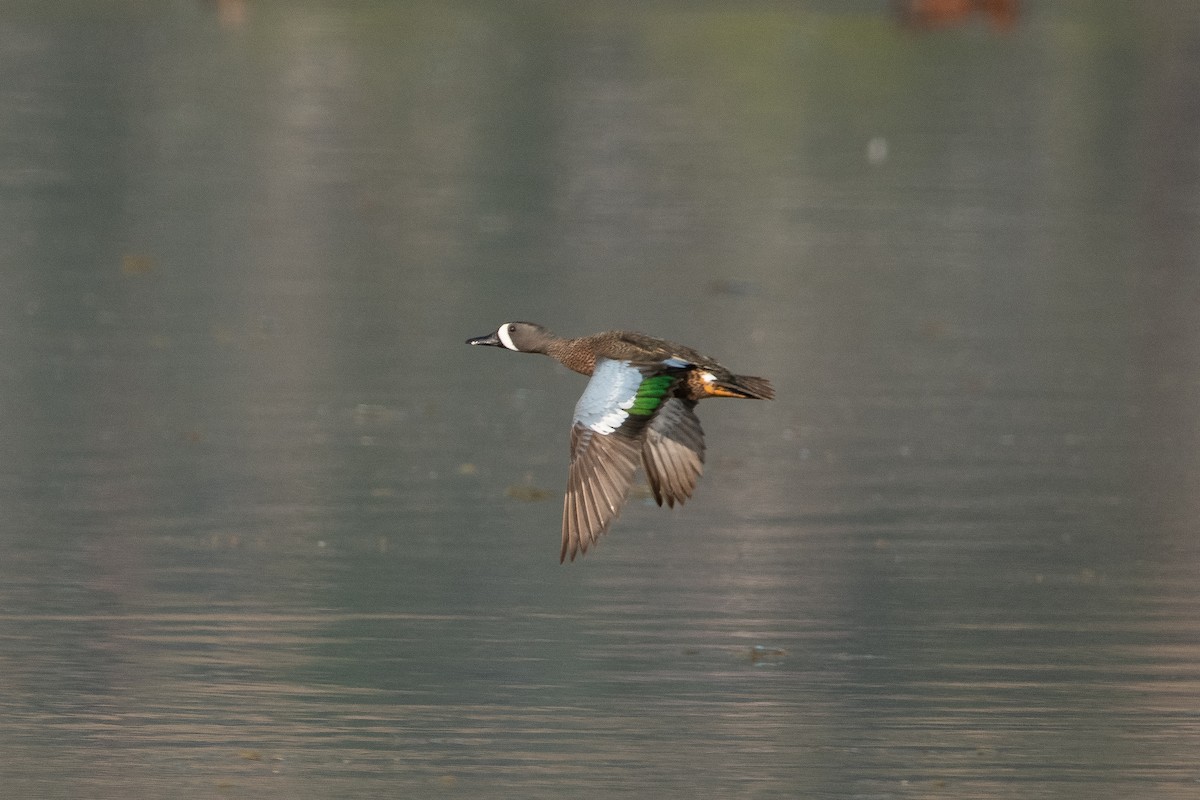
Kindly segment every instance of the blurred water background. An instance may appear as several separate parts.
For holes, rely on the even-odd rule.
[[[9,0],[0,7],[0,778],[4,798],[404,797],[1193,798],[1200,796],[1200,258],[1200,7],[1191,2],[526,2]],[[776,383],[775,403],[711,402],[701,408],[711,456],[696,498],[681,510],[661,511],[640,491],[599,548],[571,566],[557,563],[570,412],[584,381],[548,360],[463,345],[508,319],[533,319],[569,335],[625,326],[681,341]]]

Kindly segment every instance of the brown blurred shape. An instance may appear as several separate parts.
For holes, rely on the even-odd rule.
[[[984,16],[995,30],[1007,32],[1015,26],[1020,14],[1020,0],[894,0],[893,9],[903,24],[917,29],[930,30],[956,26],[964,24],[977,14]]]

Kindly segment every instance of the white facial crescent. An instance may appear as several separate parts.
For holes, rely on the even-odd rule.
[[[509,323],[506,323],[499,327],[497,333],[503,345],[508,349],[514,351],[518,351],[518,349],[513,342],[509,330]]]

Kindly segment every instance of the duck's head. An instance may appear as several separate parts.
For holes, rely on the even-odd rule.
[[[528,322],[506,322],[491,334],[468,339],[466,343],[470,345],[481,345],[501,347],[517,352],[544,353],[546,345],[555,337],[547,329],[540,325]]]

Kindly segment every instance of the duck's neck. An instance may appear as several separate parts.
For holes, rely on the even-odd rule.
[[[548,342],[542,352],[558,361],[570,369],[584,375],[591,376],[594,370],[595,362],[594,354],[589,346],[581,339],[567,339],[555,337]]]

